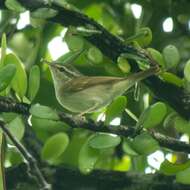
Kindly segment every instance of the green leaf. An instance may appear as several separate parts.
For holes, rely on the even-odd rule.
[[[48,19],[54,17],[58,14],[58,11],[54,9],[50,8],[40,8],[36,10],[31,13],[31,15],[33,18]]]
[[[148,165],[147,158],[147,156],[145,155],[139,155],[134,157],[133,158],[133,166],[135,171],[142,173],[144,173],[144,172]]]
[[[5,180],[4,167],[4,148],[3,143],[4,145],[3,141],[4,143],[4,137],[2,131],[0,131],[0,190],[4,190],[6,189],[5,186],[5,182],[4,178]]]
[[[179,183],[186,184],[190,184],[190,179],[189,181],[190,177],[190,167],[186,169],[177,173],[176,176],[176,181]]]
[[[131,67],[127,59],[121,56],[119,56],[117,60],[118,67],[120,68],[123,73],[129,73],[131,69]]]
[[[143,133],[135,137],[131,144],[133,149],[140,154],[148,155],[149,154],[159,149],[159,145],[157,141],[151,136],[147,133]]]
[[[50,162],[51,163],[59,157],[66,149],[69,143],[69,138],[67,134],[62,132],[60,133],[58,133],[49,138],[45,143],[42,149],[41,155],[42,159]]]
[[[64,0],[53,0],[54,4],[58,4],[57,5],[64,8],[68,10],[78,11],[80,10],[73,5],[66,2],[68,1]]]
[[[163,125],[163,127],[167,129],[167,128],[175,126],[174,125],[174,121],[177,115],[175,112],[172,112],[168,115],[167,116],[164,120]]]
[[[141,46],[145,47],[149,45],[151,43],[152,39],[152,32],[150,28],[146,27],[142,28],[137,32],[138,33],[134,36],[136,36],[136,39],[135,39],[139,44]]]
[[[12,87],[19,96],[21,98],[23,98],[26,93],[27,87],[27,77],[25,69],[23,64],[16,55],[15,55],[11,53],[7,55],[6,56],[4,61],[5,63],[5,65],[10,64],[15,64],[17,69],[15,76],[11,84]]]
[[[100,149],[111,148],[115,147],[120,144],[121,140],[122,139],[118,136],[114,134],[102,133],[97,133],[95,134],[90,138],[89,142],[89,146],[93,147],[91,148]]]
[[[178,116],[173,119],[174,127],[178,132],[180,132],[190,134],[190,122],[186,120],[179,116]]]
[[[14,146],[7,148],[6,153],[6,161],[8,161],[11,167],[14,166],[18,165],[22,163],[24,161],[22,156],[20,152],[19,152],[15,146]]]
[[[103,61],[103,57],[102,53],[99,49],[95,47],[91,47],[88,51],[87,55],[89,60],[96,64],[98,64],[102,62]]]
[[[155,49],[151,48],[147,48],[147,50],[151,55],[152,57],[160,66],[165,67],[165,63],[163,55],[158,51]]]
[[[79,169],[82,173],[87,174],[91,172],[93,170],[96,163],[100,155],[100,150],[96,149],[93,148],[89,146],[89,143],[90,139],[94,136],[90,136],[84,144],[81,149],[79,153],[79,159],[78,163],[79,165]]]
[[[39,66],[36,65],[34,66],[30,69],[29,81],[28,90],[28,98],[32,101],[36,96],[38,92],[40,85],[40,70]]]
[[[184,70],[184,76],[187,81],[190,82],[190,60],[188,61],[187,62],[185,65]]]
[[[72,165],[74,167],[78,167],[78,163],[79,153],[81,149],[81,148],[86,141],[89,135],[89,131],[81,129],[77,128],[79,129],[76,129],[72,130],[72,133],[70,138],[70,142],[65,152],[58,158],[61,162],[62,163],[68,165]]]
[[[71,63],[79,57],[83,51],[78,51],[74,52],[72,51],[70,52],[69,52],[60,57],[56,60],[56,62],[60,62],[59,63],[64,65],[65,64],[70,64]]]
[[[155,127],[162,122],[162,121],[166,115],[167,113],[167,108],[165,104],[161,102],[158,102],[148,107],[141,115],[139,119],[138,125],[140,126],[141,125],[145,128],[151,128]]]
[[[184,83],[184,81],[180,78],[174,74],[173,73],[165,72],[163,73],[160,74],[160,75],[163,79],[169,83],[173,84],[179,87],[182,87]]]
[[[123,76],[123,72],[121,70],[121,68],[120,70],[116,64],[113,64],[109,62],[105,62],[104,64],[104,68],[107,73],[112,76]]]
[[[7,88],[11,83],[15,75],[16,71],[16,66],[12,64],[8,65],[7,65],[1,68],[0,71],[0,92]]]
[[[85,27],[79,27],[75,28],[76,31],[75,32],[76,34],[83,37],[87,37],[97,34],[102,34],[102,31],[94,29],[90,29]]]
[[[122,112],[124,111],[127,103],[127,100],[125,96],[121,96],[119,97],[112,102],[108,107],[106,111],[106,115],[105,124],[108,125],[113,119],[117,117],[121,117]]]
[[[137,156],[138,154],[132,147],[132,141],[128,139],[125,139],[123,142],[122,147],[123,151],[127,154],[133,156]]]
[[[1,117],[2,117],[4,122],[7,123],[8,123],[15,119],[18,115],[17,113],[9,112],[3,112],[2,114],[1,112]]]
[[[166,68],[169,69],[173,68],[177,66],[180,60],[180,56],[177,48],[173,45],[170,45],[166,46],[163,50],[163,56],[166,64]]]
[[[34,116],[38,117],[39,118],[46,119],[55,120],[59,120],[59,116],[56,111],[55,111],[49,107],[47,106],[43,106],[39,104],[34,104],[36,105],[32,105],[32,107],[30,109],[30,113]]]
[[[18,116],[8,124],[6,125],[9,130],[14,137],[18,140],[20,141],[23,137],[24,136],[25,128],[22,118],[19,116]],[[12,142],[13,141],[9,140],[9,143],[12,144]]]
[[[6,54],[7,45],[6,40],[6,35],[7,34],[3,33],[1,41],[1,57],[0,55],[1,59],[0,64],[0,68],[4,65],[4,61]]]
[[[67,131],[69,128],[70,127],[66,124],[60,121],[57,121],[48,119],[44,119],[34,116],[33,115],[31,119],[32,127],[36,129],[36,130],[40,130],[39,129],[44,131],[45,132],[49,132],[54,133],[62,131]]]
[[[166,160],[161,164],[160,171],[160,172],[166,175],[174,175],[178,172],[186,169],[189,167],[190,167],[190,160],[185,163],[181,164],[174,164],[170,162],[167,160]]]
[[[65,40],[67,44],[69,49],[72,51],[81,51],[83,49],[84,45],[84,41],[81,37],[77,36],[75,36],[71,34],[68,32],[65,36]]]
[[[6,0],[5,3],[6,7],[11,10],[13,11],[20,12],[24,12],[25,10],[25,8],[16,0]]]

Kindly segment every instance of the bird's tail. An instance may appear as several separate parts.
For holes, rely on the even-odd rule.
[[[135,83],[147,78],[148,77],[153,75],[159,72],[160,70],[161,69],[157,66],[153,66],[155,67],[150,67],[149,69],[142,71],[141,71],[137,73],[132,74],[132,75],[127,77],[128,79],[134,82],[135,82]]]

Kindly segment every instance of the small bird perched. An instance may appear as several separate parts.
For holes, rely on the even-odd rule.
[[[120,77],[98,76],[85,76],[79,73],[74,72],[67,67],[56,63],[51,63],[53,64],[49,64],[53,79],[55,90],[56,97],[59,103],[65,108],[70,111],[74,113],[82,114],[94,112],[106,106],[112,102],[115,98],[121,95],[137,82],[157,73],[159,71],[159,67],[155,66],[143,71],[136,73],[124,78]]]

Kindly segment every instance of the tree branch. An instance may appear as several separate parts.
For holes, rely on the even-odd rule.
[[[29,113],[29,111],[30,105],[23,103],[18,103],[13,100],[13,99],[6,97],[0,96],[0,112],[13,112],[25,115],[28,115]]]
[[[28,163],[28,170],[32,177],[33,176],[35,178],[41,188],[39,189],[44,190],[50,190],[51,188],[51,187],[46,181],[37,164],[37,160],[32,156],[20,142],[13,136],[12,135],[8,128],[6,127],[4,122],[2,121],[0,121],[0,127],[5,135],[9,138],[16,147],[21,154]]]
[[[161,174],[147,174],[128,172],[107,171],[99,170],[95,170],[91,173],[89,175],[85,175],[81,174],[78,170],[70,168],[61,167],[55,167],[49,168],[49,172],[52,175],[48,177],[52,180],[52,188],[56,190],[62,189],[77,190],[87,189],[89,190],[93,189],[94,190],[103,190],[107,189],[118,190],[124,190],[128,189],[133,190],[160,190],[164,189],[168,190],[172,189],[173,190],[188,190],[190,185],[185,185],[179,184],[175,182],[175,177],[171,176],[165,176]],[[38,190],[31,181],[26,174],[26,168],[24,164],[17,166],[19,167],[8,169],[6,172],[7,179],[6,183],[9,190],[14,190],[18,185],[22,187],[22,184],[27,184],[34,190]],[[25,190],[28,187],[26,186]]]
[[[59,112],[60,121],[66,122],[72,128],[81,128],[89,130],[96,132],[104,132],[116,134],[125,137],[133,137],[139,134],[141,132],[135,128],[131,126],[128,127],[123,125],[119,126],[105,126],[103,122],[95,123],[94,121],[90,120],[85,120],[81,118],[80,119],[61,112],[60,114]],[[190,144],[180,141],[179,140],[156,132],[151,132],[149,131],[152,136],[159,142],[160,146],[171,149],[172,150],[181,152],[190,153]],[[31,113],[29,113],[30,105],[26,104],[11,102],[9,98],[8,101],[6,97],[1,97],[0,100],[0,105],[4,105],[3,101],[4,102],[6,102],[6,106],[2,107],[0,107],[1,112],[13,112],[14,111],[16,113],[28,115]],[[6,108],[10,108],[10,110],[8,109]]]

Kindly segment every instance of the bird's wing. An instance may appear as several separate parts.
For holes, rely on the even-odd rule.
[[[68,92],[76,92],[81,91],[85,89],[90,88],[97,85],[100,85],[113,84],[119,81],[123,80],[123,78],[117,77],[101,77],[103,76],[97,77],[95,76],[94,78],[93,76],[91,77],[82,76],[73,79],[67,82],[64,86],[64,90]]]

